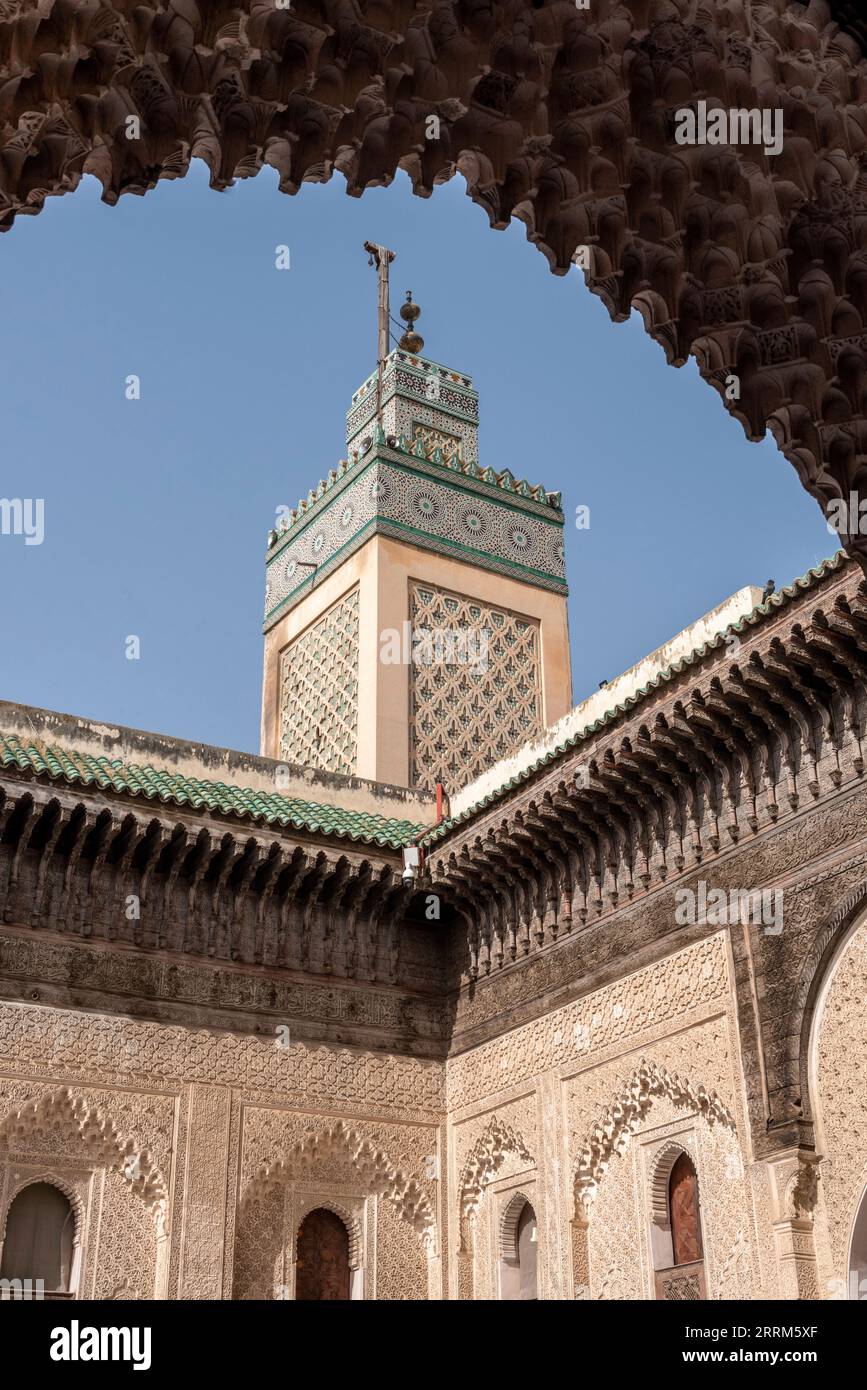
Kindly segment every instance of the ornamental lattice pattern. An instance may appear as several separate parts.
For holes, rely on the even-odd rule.
[[[412,584],[410,599],[412,630],[424,629],[437,634],[466,634],[465,640],[431,642],[432,663],[411,666],[410,698],[410,742],[411,784],[429,787],[440,781],[449,792],[466,784],[542,729],[539,626],[535,621],[431,585]]]
[[[412,428],[412,438],[416,440],[421,439],[425,446],[426,451],[429,455],[436,448],[440,449],[445,459],[449,460],[461,454],[461,441],[459,437],[415,421]]]
[[[340,774],[351,774],[355,771],[357,750],[359,601],[357,587],[337,603],[287,648],[282,657],[281,684],[281,729],[280,756],[288,762],[300,763]]]
[[[699,1271],[695,1269],[688,1272],[667,1271],[657,1277],[657,1297],[665,1301],[690,1301],[703,1299],[701,1277]]]

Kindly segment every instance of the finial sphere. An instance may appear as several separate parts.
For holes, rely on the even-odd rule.
[[[421,311],[420,307],[412,301],[412,292],[408,290],[406,296],[406,302],[402,304],[399,311],[402,319],[410,325],[414,323],[420,315]]]
[[[401,336],[398,345],[401,349],[415,355],[420,354],[424,346],[424,341],[422,337],[413,331],[408,331]]]

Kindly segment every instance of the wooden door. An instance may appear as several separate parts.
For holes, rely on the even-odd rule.
[[[349,1236],[343,1221],[331,1211],[319,1208],[307,1214],[300,1227],[297,1240],[296,1301],[350,1300]]]

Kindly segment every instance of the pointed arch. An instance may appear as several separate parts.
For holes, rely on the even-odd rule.
[[[802,1113],[805,1119],[816,1121],[816,1101],[814,1081],[812,1074],[812,1056],[816,1035],[814,1025],[819,1021],[821,998],[852,933],[857,929],[867,909],[867,880],[865,880],[840,903],[825,927],[818,935],[804,963],[791,1008],[791,1032],[800,1032],[800,1041],[797,1074],[789,1077],[791,1084],[799,1089]]]
[[[326,1210],[342,1221],[347,1230],[349,1241],[349,1269],[354,1270],[360,1267],[363,1259],[363,1246],[361,1226],[356,1216],[343,1204],[328,1197],[310,1196],[296,1210],[294,1216],[294,1230],[292,1238],[292,1258],[297,1260],[297,1248],[298,1236],[302,1223],[311,1212],[322,1209]]]
[[[660,1065],[643,1060],[602,1116],[593,1127],[576,1160],[573,1171],[573,1182],[577,1211],[579,1204],[589,1211],[601,1181],[613,1157],[623,1153],[631,1137],[656,1100],[666,1097],[676,1104],[703,1115],[710,1124],[718,1123],[736,1132],[736,1124],[730,1112],[718,1096],[701,1085],[696,1086]]]
[[[535,1161],[521,1134],[494,1116],[474,1144],[464,1164],[458,1187],[460,1217],[464,1220],[475,1215],[485,1186],[510,1153],[514,1153],[525,1161],[531,1163]]]
[[[122,1136],[112,1120],[100,1107],[90,1105],[65,1086],[28,1102],[7,1114],[0,1122],[0,1160],[39,1133],[66,1131],[71,1146],[97,1166],[117,1171],[153,1213],[159,1235],[164,1232],[168,1195],[165,1178],[149,1152],[131,1138]]]
[[[817,1184],[818,1164],[810,1164],[800,1183],[789,1181],[786,1197],[788,1214],[812,1220],[819,1189],[828,1223],[835,1277],[844,1291],[849,1285],[849,1297],[863,1298],[867,1288],[867,1238],[860,1235],[855,1245],[861,1253],[853,1262],[853,1243],[867,1181],[867,1162],[859,1118],[864,1109],[865,1091],[860,1025],[864,1004],[863,985],[864,961],[867,956],[867,885],[862,884],[840,907],[817,940],[812,959],[806,962],[803,979],[810,991],[805,997],[802,1036],[802,1071],[806,1071],[817,1154],[821,1157],[821,1181]]]
[[[75,1296],[80,1276],[81,1252],[77,1214],[64,1184],[36,1177],[19,1183],[16,1191],[7,1204],[0,1243],[0,1273],[5,1279],[22,1280],[38,1289],[37,1297],[42,1297],[47,1288],[53,1297],[60,1294]]]
[[[350,1258],[350,1233],[344,1220],[327,1205],[315,1205],[301,1223],[294,1236],[294,1296],[296,1301],[352,1301],[353,1272]]]
[[[527,1163],[534,1163],[534,1158],[522,1135],[498,1117],[494,1115],[472,1146],[463,1165],[458,1183],[458,1243],[457,1280],[458,1298],[471,1299],[477,1295],[477,1271],[475,1267],[475,1224],[484,1190],[509,1155],[513,1154]]]
[[[669,1183],[673,1166],[683,1154],[695,1165],[695,1157],[682,1141],[673,1139],[665,1142],[654,1154],[648,1176],[648,1186],[653,1224],[662,1227],[667,1225],[669,1217]]]
[[[847,1290],[849,1299],[855,1301],[867,1301],[867,1184],[862,1184],[849,1213],[848,1227],[849,1231],[846,1259]]]
[[[518,1225],[524,1208],[528,1206],[535,1210],[532,1200],[524,1191],[518,1191],[511,1198],[501,1214],[499,1225],[499,1254],[501,1259],[510,1263],[515,1263],[518,1257],[517,1244]]]
[[[80,1193],[72,1182],[62,1174],[57,1174],[50,1167],[43,1170],[30,1171],[19,1179],[11,1188],[4,1208],[0,1214],[0,1249],[5,1243],[9,1213],[15,1200],[27,1187],[41,1183],[53,1186],[59,1190],[68,1201],[72,1210],[74,1223],[73,1246],[80,1245],[84,1231],[85,1213],[84,1203]]]
[[[434,1254],[436,1242],[436,1224],[430,1199],[417,1180],[408,1176],[393,1164],[386,1153],[340,1119],[325,1130],[313,1131],[297,1143],[282,1157],[264,1162],[245,1189],[242,1200],[246,1202],[273,1187],[308,1176],[315,1176],[316,1166],[322,1159],[342,1152],[356,1169],[371,1194],[385,1197],[422,1238],[429,1254]]]

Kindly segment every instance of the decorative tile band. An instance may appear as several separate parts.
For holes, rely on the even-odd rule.
[[[382,395],[384,429],[391,433],[411,433],[405,423],[399,426],[387,418],[389,406],[394,414],[397,406],[410,407],[424,402],[443,418],[451,417],[451,431],[466,434],[466,442],[472,452],[465,452],[465,457],[477,457],[476,432],[479,416],[478,395],[472,387],[471,379],[429,359],[413,356],[397,349],[385,360]],[[375,371],[354,395],[347,417],[347,447],[353,447],[363,427],[374,420],[377,377]],[[457,421],[468,427],[464,430],[455,430]],[[433,421],[425,420],[429,424],[438,423]]]
[[[266,568],[265,630],[271,626],[325,576],[373,534],[390,534],[426,550],[445,551],[477,565],[559,593],[566,593],[562,512],[518,495],[500,496],[489,484],[420,460],[412,465],[388,461],[377,455],[360,472],[333,489],[299,526],[293,527],[286,544],[273,551]]]
[[[386,435],[413,437],[419,425],[459,439],[462,458],[469,460],[478,459],[478,410],[462,410],[459,398],[447,387],[437,387],[433,394],[429,386],[437,384],[399,371],[384,384],[383,396],[382,427]],[[373,392],[347,417],[347,449],[351,457],[356,452],[363,454],[375,423],[376,399]]]

